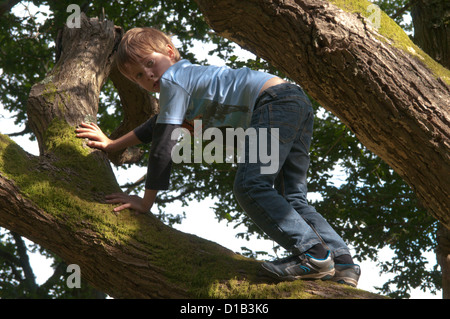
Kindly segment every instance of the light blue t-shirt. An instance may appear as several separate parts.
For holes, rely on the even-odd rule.
[[[214,127],[240,127],[247,128],[250,123],[254,105],[261,89],[265,82],[275,76],[246,68],[232,69],[228,67],[206,66],[195,65],[186,60],[181,60],[169,68],[160,79],[160,112],[156,123],[171,124],[182,124],[185,119],[189,121],[196,119],[201,119],[203,128]]]

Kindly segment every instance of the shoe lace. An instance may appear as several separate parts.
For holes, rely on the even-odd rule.
[[[297,263],[300,261],[301,261],[306,258],[304,255],[304,254],[300,255],[291,255],[271,262],[276,265],[281,264],[285,264],[293,262]]]

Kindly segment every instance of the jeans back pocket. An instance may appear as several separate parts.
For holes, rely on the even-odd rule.
[[[269,107],[269,124],[271,129],[278,128],[279,130],[279,139],[281,143],[289,143],[293,141],[297,135],[297,133],[300,128],[304,114],[305,108],[301,104],[300,97],[293,97],[286,99],[278,100],[276,104],[272,103]]]

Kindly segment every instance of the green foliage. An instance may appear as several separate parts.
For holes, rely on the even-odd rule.
[[[435,220],[428,216],[409,187],[391,168],[362,146],[349,129],[331,114],[315,103],[316,117],[311,154],[311,168],[309,174],[309,191],[321,193],[322,200],[314,203],[317,209],[355,249],[357,260],[369,259],[377,260],[379,249],[389,247],[395,251],[394,259],[379,265],[383,272],[392,272],[397,275],[384,285],[380,291],[395,297],[407,297],[411,288],[419,287],[433,291],[440,287],[437,269],[429,270],[422,254],[433,249],[436,244],[435,233],[437,226]],[[33,0],[34,5],[48,10],[34,16],[27,14],[21,18],[10,12],[0,18],[0,101],[6,109],[15,113],[15,124],[27,124],[26,103],[32,84],[42,80],[54,64],[56,35],[66,21],[69,14],[66,9],[69,2],[61,1]],[[138,26],[153,26],[173,35],[183,57],[198,63],[206,63],[197,60],[192,52],[197,42],[212,43],[215,47],[208,53],[223,58],[230,67],[246,66],[283,76],[268,63],[258,58],[245,61],[239,59],[233,52],[233,47],[229,41],[218,36],[210,30],[193,0],[162,1],[158,0],[137,1],[133,0],[96,1],[72,0],[90,17],[103,15],[126,30]],[[228,164],[202,164],[175,165],[171,183],[174,191],[162,192],[158,199],[159,218],[170,224],[182,221],[184,215],[165,212],[165,204],[177,202],[186,207],[191,202],[212,198],[217,219],[231,222],[235,225],[245,225],[248,231],[236,235],[247,240],[250,235],[266,238],[240,208],[232,193],[235,166]],[[0,284],[4,298],[32,297],[24,284],[24,279],[19,266],[11,262],[6,256],[17,256],[17,246],[9,234],[0,233]],[[109,80],[102,89],[98,114],[99,124],[105,132],[112,132],[120,123],[122,116],[120,100],[112,84]],[[391,17],[407,4],[407,0],[382,0],[376,2]],[[77,153],[73,145],[65,145],[65,133],[60,135],[50,132],[49,146]],[[60,276],[52,291],[38,296],[69,297],[74,292],[66,291]],[[243,247],[243,254],[256,257],[267,256],[271,252],[253,252]],[[402,21],[401,14],[394,19],[407,31],[411,31],[411,23]],[[343,169],[345,174],[339,182],[334,178],[338,167]],[[241,282],[229,282],[230,294],[235,296],[234,288]],[[30,192],[37,192],[38,185],[28,185]],[[52,129],[68,133],[55,123]],[[23,169],[18,161],[11,169]],[[147,155],[138,165],[146,166]],[[40,248],[34,248],[47,255],[51,254]],[[17,7],[31,4],[22,1]],[[36,22],[39,16],[44,18],[43,22]],[[68,162],[59,164],[62,170]],[[23,175],[23,181],[26,185],[27,176]],[[55,271],[59,263],[55,260]],[[49,179],[43,176],[43,183]],[[58,191],[51,194],[58,197]],[[48,191],[42,198],[49,195]]]
[[[30,90],[33,84],[43,79],[44,75],[53,65],[54,50],[50,47],[53,40],[53,35],[43,31],[39,32],[40,28],[32,17],[25,17],[21,18],[9,13],[0,18],[0,66],[2,70],[2,75],[0,78],[0,101],[7,110],[16,113],[15,124],[26,122],[26,104]],[[32,132],[27,129],[27,133]]]

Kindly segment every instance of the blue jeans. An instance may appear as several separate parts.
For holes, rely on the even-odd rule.
[[[272,173],[261,173],[261,167],[268,166],[260,161],[249,160],[250,151],[255,152],[254,145],[249,148],[249,140],[246,141],[245,152],[245,162],[239,163],[234,184],[234,193],[239,203],[244,210],[265,233],[281,246],[294,254],[300,254],[317,244],[322,243],[329,248],[335,257],[345,254],[350,254],[348,248],[342,239],[329,224],[307,201],[307,171],[310,163],[309,152],[312,134],[314,116],[310,101],[301,88],[292,84],[281,84],[265,90],[256,102],[250,126],[255,128],[258,136],[261,128],[271,129],[278,128],[278,165],[276,171]],[[272,136],[267,138],[267,148],[270,153]]]

